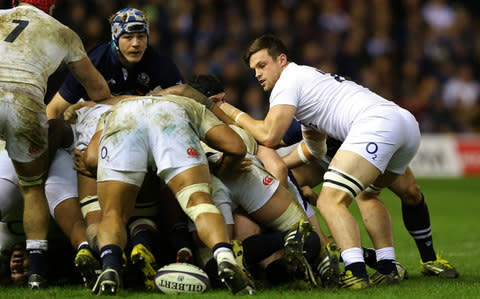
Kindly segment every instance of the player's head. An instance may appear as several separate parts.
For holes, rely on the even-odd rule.
[[[224,100],[225,95],[224,88],[219,78],[213,75],[197,75],[187,80],[187,84],[194,88],[203,94],[215,103],[215,104],[220,105]]]
[[[117,51],[119,51],[129,63],[135,63],[140,61],[146,49],[148,44],[149,26],[147,18],[142,11],[132,8],[125,8],[113,14],[110,18],[112,41]]]
[[[269,34],[263,35],[253,41],[247,49],[244,56],[244,61],[251,69],[255,70],[255,76],[265,91],[271,90],[280,76],[281,73],[288,63],[287,54],[288,56],[288,50],[281,40],[274,36]]]
[[[20,3],[27,3],[33,5],[38,8],[47,13],[49,13],[51,14],[52,5],[54,5],[56,0],[12,0],[12,7],[14,7]]]

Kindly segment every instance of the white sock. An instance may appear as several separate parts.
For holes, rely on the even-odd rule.
[[[80,243],[78,247],[77,248],[77,252],[82,246],[87,245],[88,246],[89,245],[87,241],[83,241],[85,242]]]
[[[340,253],[343,260],[345,266],[358,262],[362,262],[363,263],[365,262],[363,256],[363,249],[361,248],[349,248]]]
[[[395,252],[393,247],[384,247],[386,248],[376,249],[376,255],[377,261],[384,260],[396,260],[395,256]]]
[[[32,249],[40,249],[46,251],[48,250],[48,241],[46,240],[26,240],[26,248],[27,250]]]
[[[217,264],[221,263],[223,261],[227,261],[235,265],[237,264],[234,257],[232,250],[229,249],[224,247],[221,247],[216,250],[213,255],[217,262]]]

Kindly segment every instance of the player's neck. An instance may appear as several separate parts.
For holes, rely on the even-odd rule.
[[[128,70],[133,69],[136,63],[132,63],[127,60],[121,52],[117,50],[117,56],[121,64]]]

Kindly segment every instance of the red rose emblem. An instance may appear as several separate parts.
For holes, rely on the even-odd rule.
[[[188,156],[194,157],[198,157],[199,155],[198,151],[196,150],[198,149],[192,148],[188,148],[187,151]]]
[[[34,146],[30,146],[28,150],[30,154],[37,152],[39,149],[38,147]]]
[[[269,176],[265,176],[262,181],[262,183],[266,186],[267,186],[271,185],[274,179],[273,178]]]

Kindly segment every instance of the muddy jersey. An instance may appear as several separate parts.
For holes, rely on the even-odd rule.
[[[203,105],[187,97],[171,95],[166,95],[164,96],[148,96],[129,98],[121,101],[102,115],[102,118],[99,122],[99,128],[96,130],[103,129],[102,125],[107,117],[119,109],[123,109],[122,106],[130,102],[138,102],[139,104],[143,101],[143,106],[153,105],[157,101],[173,102],[179,106],[187,113],[189,122],[190,125],[197,135],[201,140],[205,140],[205,134],[212,128],[218,125],[224,124],[209,110]],[[107,126],[103,134],[107,134],[112,129]],[[130,123],[125,122],[123,125],[127,130]],[[116,127],[115,130],[120,130],[121,128]]]
[[[12,9],[0,10],[0,88],[9,90],[17,94],[23,94],[34,99],[39,107],[32,107],[33,103],[29,105],[31,109],[44,109],[43,98],[45,94],[48,78],[58,67],[63,62],[68,63],[78,61],[87,56],[79,37],[70,29],[39,9],[31,6],[20,6]]]
[[[301,122],[304,126],[324,133],[336,139],[343,141],[346,137],[353,123],[364,116],[381,115],[383,111],[392,111],[400,108],[396,104],[381,97],[361,86],[340,76],[323,72],[310,66],[300,65],[290,62],[282,72],[270,95],[270,107],[278,105],[290,105],[296,107],[295,118]]]

